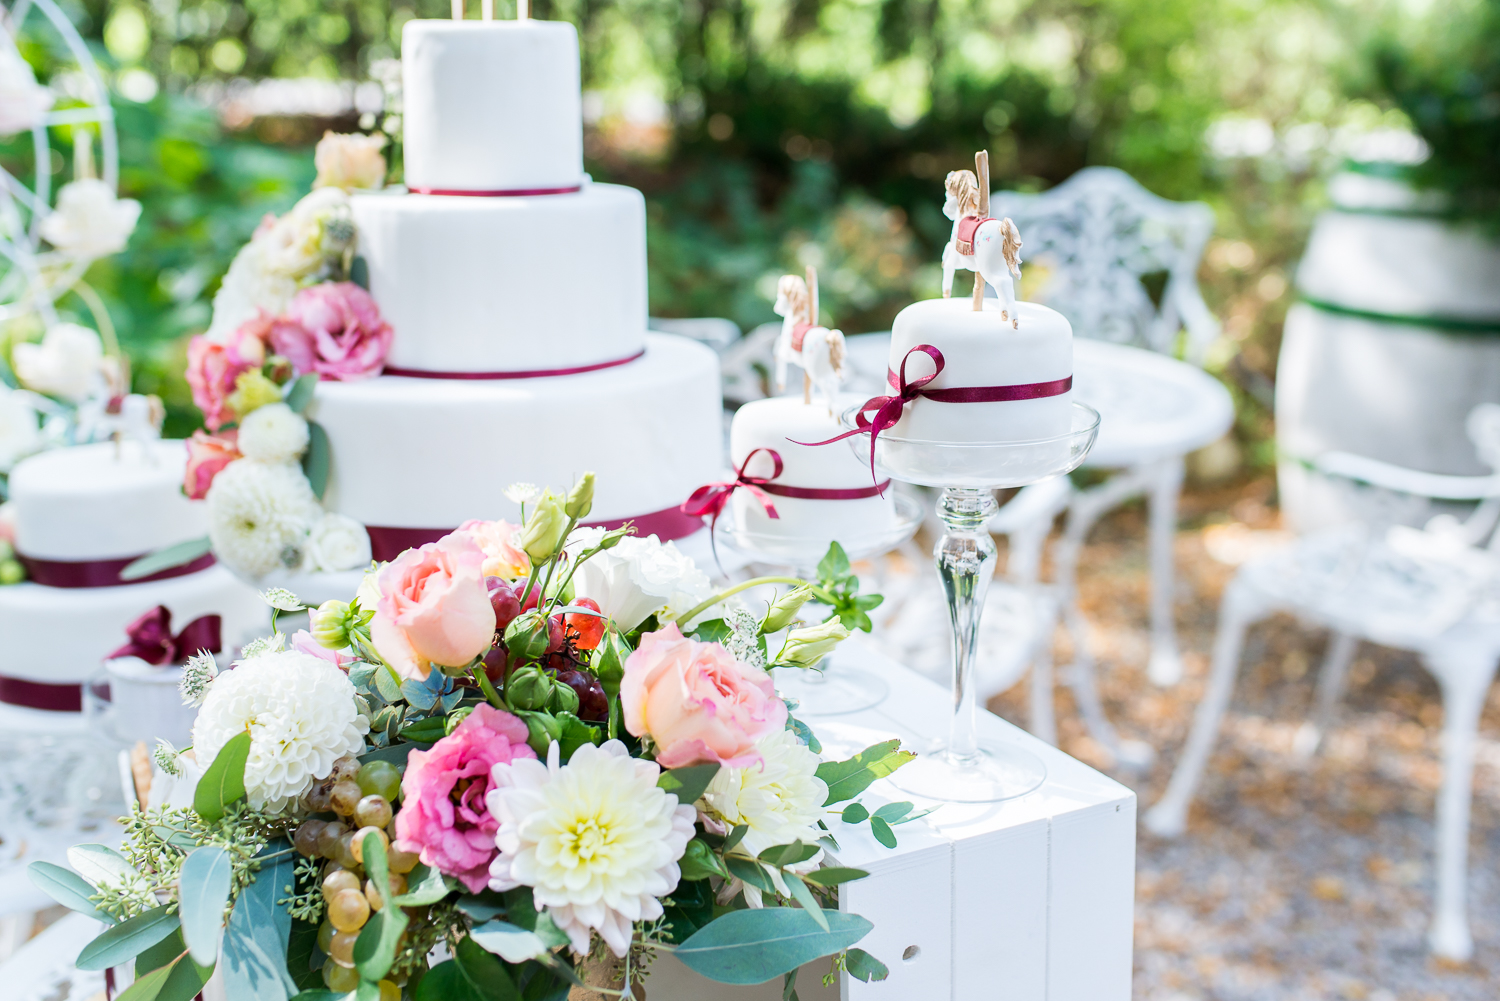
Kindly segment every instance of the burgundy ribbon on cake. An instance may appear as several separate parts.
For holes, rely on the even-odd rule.
[[[700,518],[706,515],[710,516],[710,531],[714,527],[724,507],[736,490],[745,489],[755,497],[770,518],[780,519],[774,505],[767,494],[767,488],[772,480],[780,476],[783,470],[783,462],[780,454],[770,448],[755,448],[748,454],[737,471],[736,480],[713,483],[698,487],[681,506],[681,511],[687,515]],[[758,453],[764,453],[770,456],[773,463],[773,474],[769,477],[752,477],[747,474],[747,467]]]
[[[414,378],[460,380],[492,380],[525,379],[544,377],[573,375],[625,365],[642,357],[646,351],[642,350],[624,358],[581,366],[553,369],[483,372],[469,372],[414,369],[385,365],[382,374]]]
[[[896,391],[896,395],[874,397],[862,404],[856,415],[857,428],[821,442],[797,444],[824,445],[839,441],[856,434],[868,433],[870,437],[870,464],[873,481],[875,477],[875,450],[879,434],[890,429],[900,420],[906,406],[919,397],[947,403],[974,403],[1016,401],[1046,398],[1063,394],[1071,390],[1072,376],[1046,382],[1002,386],[925,389],[945,368],[945,361],[939,349],[932,345],[918,344],[911,348],[902,359],[899,372],[888,371],[888,382]],[[936,366],[932,374],[908,382],[905,368],[914,353],[928,354]],[[873,418],[865,416],[873,411]]]
[[[107,587],[144,583],[178,577],[197,572],[214,565],[215,559],[212,553],[207,553],[188,563],[132,580],[122,580],[119,575],[123,569],[142,557],[138,556],[106,560],[66,561],[32,558],[17,552],[17,558],[26,570],[29,580],[40,585],[62,588],[84,588]]]
[[[167,607],[159,605],[125,627],[129,642],[110,654],[110,658],[133,656],[154,665],[163,665],[183,662],[201,650],[217,654],[221,649],[221,617],[216,614],[203,615],[189,622],[180,632],[173,634],[171,630],[171,612]]]
[[[666,509],[628,518],[582,523],[579,527],[611,530],[621,527],[627,522],[633,523],[639,536],[655,535],[663,541],[671,541],[685,537],[703,528],[701,520],[684,514],[677,505]],[[417,528],[374,526],[365,526],[371,541],[373,558],[381,563],[393,560],[404,551],[437,541],[455,528]]]
[[[0,703],[33,709],[61,712],[79,712],[82,708],[82,684],[68,684],[47,683],[0,675]]]
[[[575,193],[581,190],[581,184],[561,187],[513,189],[477,190],[466,190],[420,187],[412,187],[407,190],[413,193],[423,195],[474,197],[519,197]]]

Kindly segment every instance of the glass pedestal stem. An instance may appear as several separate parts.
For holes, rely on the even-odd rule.
[[[937,515],[947,529],[935,546],[934,556],[952,620],[952,687],[953,709],[947,751],[955,762],[974,761],[979,755],[976,727],[977,697],[974,686],[979,624],[997,560],[997,549],[985,526],[998,509],[991,490],[977,488],[945,487],[937,506]]]

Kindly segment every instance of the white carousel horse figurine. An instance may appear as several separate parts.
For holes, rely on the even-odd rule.
[[[1008,218],[998,220],[985,217],[981,209],[980,185],[972,171],[960,170],[947,174],[944,215],[953,220],[952,234],[943,251],[943,294],[946,299],[951,296],[954,274],[959,268],[976,272],[994,289],[1002,304],[1002,319],[1011,320],[1013,328],[1018,327],[1015,280],[1020,278],[1020,236],[1015,224]]]
[[[129,365],[121,359],[111,356],[105,359],[99,384],[94,392],[78,405],[75,417],[75,441],[80,444],[93,442],[135,440],[145,445],[160,439],[165,410],[160,397],[129,392]]]
[[[804,370],[804,401],[811,402],[811,387],[815,385],[831,410],[838,389],[844,378],[846,353],[844,338],[840,330],[831,330],[816,323],[816,272],[809,268],[812,285],[798,275],[785,275],[779,280],[773,312],[783,317],[782,329],[775,348],[776,388],[779,393],[786,389],[786,372],[788,364],[794,364]]]

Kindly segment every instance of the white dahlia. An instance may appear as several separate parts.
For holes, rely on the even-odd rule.
[[[248,729],[252,739],[244,777],[250,807],[276,813],[290,807],[316,782],[328,777],[337,759],[360,753],[369,724],[356,707],[354,688],[347,676],[329,661],[296,651],[279,651],[250,658],[213,680],[193,727],[194,755],[207,766],[230,738]]]
[[[271,266],[269,251],[265,244],[253,239],[236,254],[213,299],[212,318],[207,335],[210,340],[223,344],[244,322],[255,317],[260,309],[273,316],[282,314],[299,288],[297,279],[274,270]]]
[[[748,825],[748,830],[741,843],[745,852],[757,856],[767,848],[799,841],[814,845],[822,834],[815,825],[823,816],[828,787],[816,774],[821,759],[796,739],[792,731],[782,730],[763,736],[756,745],[764,761],[744,768],[720,768],[701,797],[706,811],[729,826]]]
[[[547,907],[554,923],[567,935],[576,954],[587,955],[592,931],[597,931],[616,956],[626,955],[635,921],[656,919],[664,913],[659,898],[675,890],[681,874],[677,864],[694,832],[695,810],[656,786],[661,770],[654,762],[631,758],[622,742],[611,740],[601,746],[583,745],[563,767],[557,742],[551,743],[546,765],[534,760],[518,760],[494,766],[486,805],[500,825],[495,838],[500,853],[491,864],[490,887],[500,891],[530,885],[536,905]]]
[[[281,566],[298,566],[307,534],[322,513],[304,473],[294,465],[264,463],[249,459],[236,459],[216,475],[207,495],[210,540],[216,555],[235,571],[257,578]]]
[[[307,448],[310,435],[307,421],[284,403],[274,403],[258,407],[245,417],[241,422],[236,446],[246,458],[269,463],[288,463],[297,460]]]
[[[663,543],[653,534],[644,538],[625,536],[612,549],[596,554],[578,568],[572,581],[577,595],[595,600],[604,614],[613,619],[622,630],[631,631],[653,613],[663,621],[674,620],[715,593],[708,576],[670,542]],[[596,528],[577,531],[570,538],[568,550],[573,556],[597,542],[605,530]]]
[[[347,516],[331,512],[324,514],[312,529],[307,541],[307,557],[312,570],[334,572],[350,570],[368,566],[372,557],[371,543],[365,527],[357,521]]]

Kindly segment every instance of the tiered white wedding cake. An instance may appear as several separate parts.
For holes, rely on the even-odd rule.
[[[204,503],[185,499],[181,491],[186,456],[182,441],[130,441],[61,448],[28,458],[16,466],[9,479],[17,557],[27,569],[29,580],[0,590],[0,703],[37,709],[76,711],[81,707],[81,687],[110,653],[126,643],[126,626],[158,605],[168,607],[178,628],[203,615],[219,614],[225,649],[241,644],[265,624],[266,608],[255,592],[207,556],[142,580],[123,582],[119,573],[138,557],[206,534]]]
[[[647,333],[645,201],[635,189],[594,183],[583,172],[577,34],[569,23],[536,21],[408,21],[403,33],[405,187],[354,195],[351,201],[359,248],[354,272],[367,274],[369,289],[395,334],[383,377],[363,381],[325,382],[318,387],[312,414],[330,438],[332,469],[326,505],[368,526],[376,560],[434,538],[472,518],[517,515],[501,491],[514,482],[565,487],[587,467],[598,474],[593,523],[612,526],[634,518],[640,533],[678,539],[702,526],[677,508],[694,488],[717,475],[723,462],[719,364],[711,349],[683,338]]]

